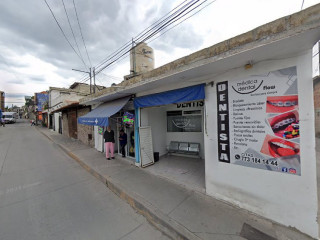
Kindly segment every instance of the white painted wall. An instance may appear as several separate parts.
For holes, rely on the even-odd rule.
[[[207,123],[212,123],[207,125],[205,139],[206,192],[213,197],[224,200],[287,226],[292,226],[318,239],[317,206],[316,165],[314,127],[313,101],[312,60],[312,55],[311,50],[299,56],[294,58],[257,63],[253,68],[249,70],[239,69],[231,70],[215,79],[212,79],[215,83],[228,80],[245,77],[255,74],[260,74],[292,66],[297,66],[300,120],[300,129],[301,133],[300,142],[301,168],[302,174],[299,176],[263,170],[219,162],[217,156],[218,149],[217,128],[217,105],[216,86],[206,86],[206,107]]]
[[[57,132],[59,132],[59,119],[60,113],[54,113],[54,130]]]
[[[167,153],[167,143],[166,138],[167,132],[166,115],[166,111],[165,107],[155,107],[151,108],[145,108],[141,109],[141,126],[151,126],[152,134],[153,148],[154,152],[159,152],[160,157],[161,156]]]
[[[53,111],[59,108],[65,104],[69,104],[65,101],[79,101],[82,97],[83,99],[84,95],[82,92],[82,94],[75,92],[69,91],[68,89],[64,90],[66,91],[60,90],[51,89],[49,93],[49,111]]]
[[[159,107],[145,108],[141,109],[141,126],[151,126],[152,131],[153,147],[155,152],[159,152],[160,156],[165,155],[167,152],[170,141],[193,142],[200,143],[200,153],[201,157],[204,157],[204,141],[203,132],[167,132],[167,120],[166,113],[167,111],[182,110],[197,110],[202,108],[196,107],[187,108],[181,109],[176,107],[176,104]]]
[[[204,123],[202,126],[202,132],[167,132],[167,146],[169,146],[170,142],[173,141],[189,142],[200,143],[200,154],[201,158],[204,158],[205,154],[204,149],[204,137],[203,133],[204,129]],[[195,107],[181,108],[177,108],[177,104],[172,104],[167,106],[166,107],[166,111],[173,111],[180,110],[184,111],[195,110],[202,110],[203,112],[204,108],[202,107]]]

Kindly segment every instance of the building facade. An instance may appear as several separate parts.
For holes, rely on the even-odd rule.
[[[136,166],[146,166],[153,163],[153,151],[162,155],[168,154],[172,142],[178,143],[177,151],[191,152],[194,146],[200,146],[199,153],[204,160],[205,190],[207,195],[223,200],[284,225],[293,227],[313,237],[318,239],[318,230],[317,213],[318,209],[317,194],[317,180],[315,146],[314,110],[312,64],[312,47],[320,38],[320,5],[316,5],[298,13],[282,18],[210,47],[123,82],[116,87],[111,87],[95,95],[80,100],[81,104],[105,104],[100,109],[110,113],[107,117],[112,116],[110,110],[120,98],[128,97],[135,93],[134,101]],[[99,127],[98,110],[92,117]],[[125,105],[117,104],[121,108],[117,111],[113,110],[112,114],[116,114]]]
[[[0,92],[0,109],[3,111],[5,111],[5,92],[1,91]]]

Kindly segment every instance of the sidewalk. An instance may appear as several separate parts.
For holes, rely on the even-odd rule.
[[[246,239],[251,240],[273,240],[277,239],[282,240],[297,240],[312,239],[292,229],[282,226],[243,210],[227,204],[205,195],[198,192],[188,190],[168,180],[151,174],[145,170],[137,167],[130,162],[116,156],[115,160],[107,161],[104,155],[92,148],[81,143],[80,141],[71,139],[45,128],[37,127],[37,129],[60,147],[83,167],[101,181],[118,196],[129,204],[138,212],[147,218],[150,223],[173,239],[199,239],[236,240]]]

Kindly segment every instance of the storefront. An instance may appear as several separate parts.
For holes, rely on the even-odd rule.
[[[204,159],[204,114],[205,84],[192,86],[154,94],[138,97],[134,100],[137,115],[136,120],[136,139],[138,139],[136,146],[136,152],[140,152],[136,156],[136,165],[143,167],[151,165],[158,156],[163,157],[170,163],[169,155],[180,156],[184,159],[191,157],[200,158]]]
[[[125,149],[127,157],[134,159],[135,155],[134,128],[134,119],[135,117],[133,105],[131,97],[127,97],[118,99],[103,103],[99,105],[93,106],[94,109],[90,112],[83,116],[78,118],[78,123],[88,125],[94,126],[94,146],[97,150],[101,152],[105,152],[105,148],[104,143],[103,134],[107,126],[110,126],[115,133],[115,153],[120,154],[120,146],[119,142],[120,130],[124,130],[127,135],[127,144]]]

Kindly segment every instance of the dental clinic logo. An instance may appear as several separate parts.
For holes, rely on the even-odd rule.
[[[259,89],[263,82],[263,80],[251,79],[247,80],[244,80],[240,82],[236,83],[236,86],[232,86],[233,90],[240,94],[249,94],[254,92]]]
[[[172,123],[178,128],[185,128],[189,126],[190,124],[190,119],[182,118],[178,118],[180,119],[176,119],[172,120]]]
[[[97,118],[96,120],[95,118],[95,124],[99,123],[98,122]]]

